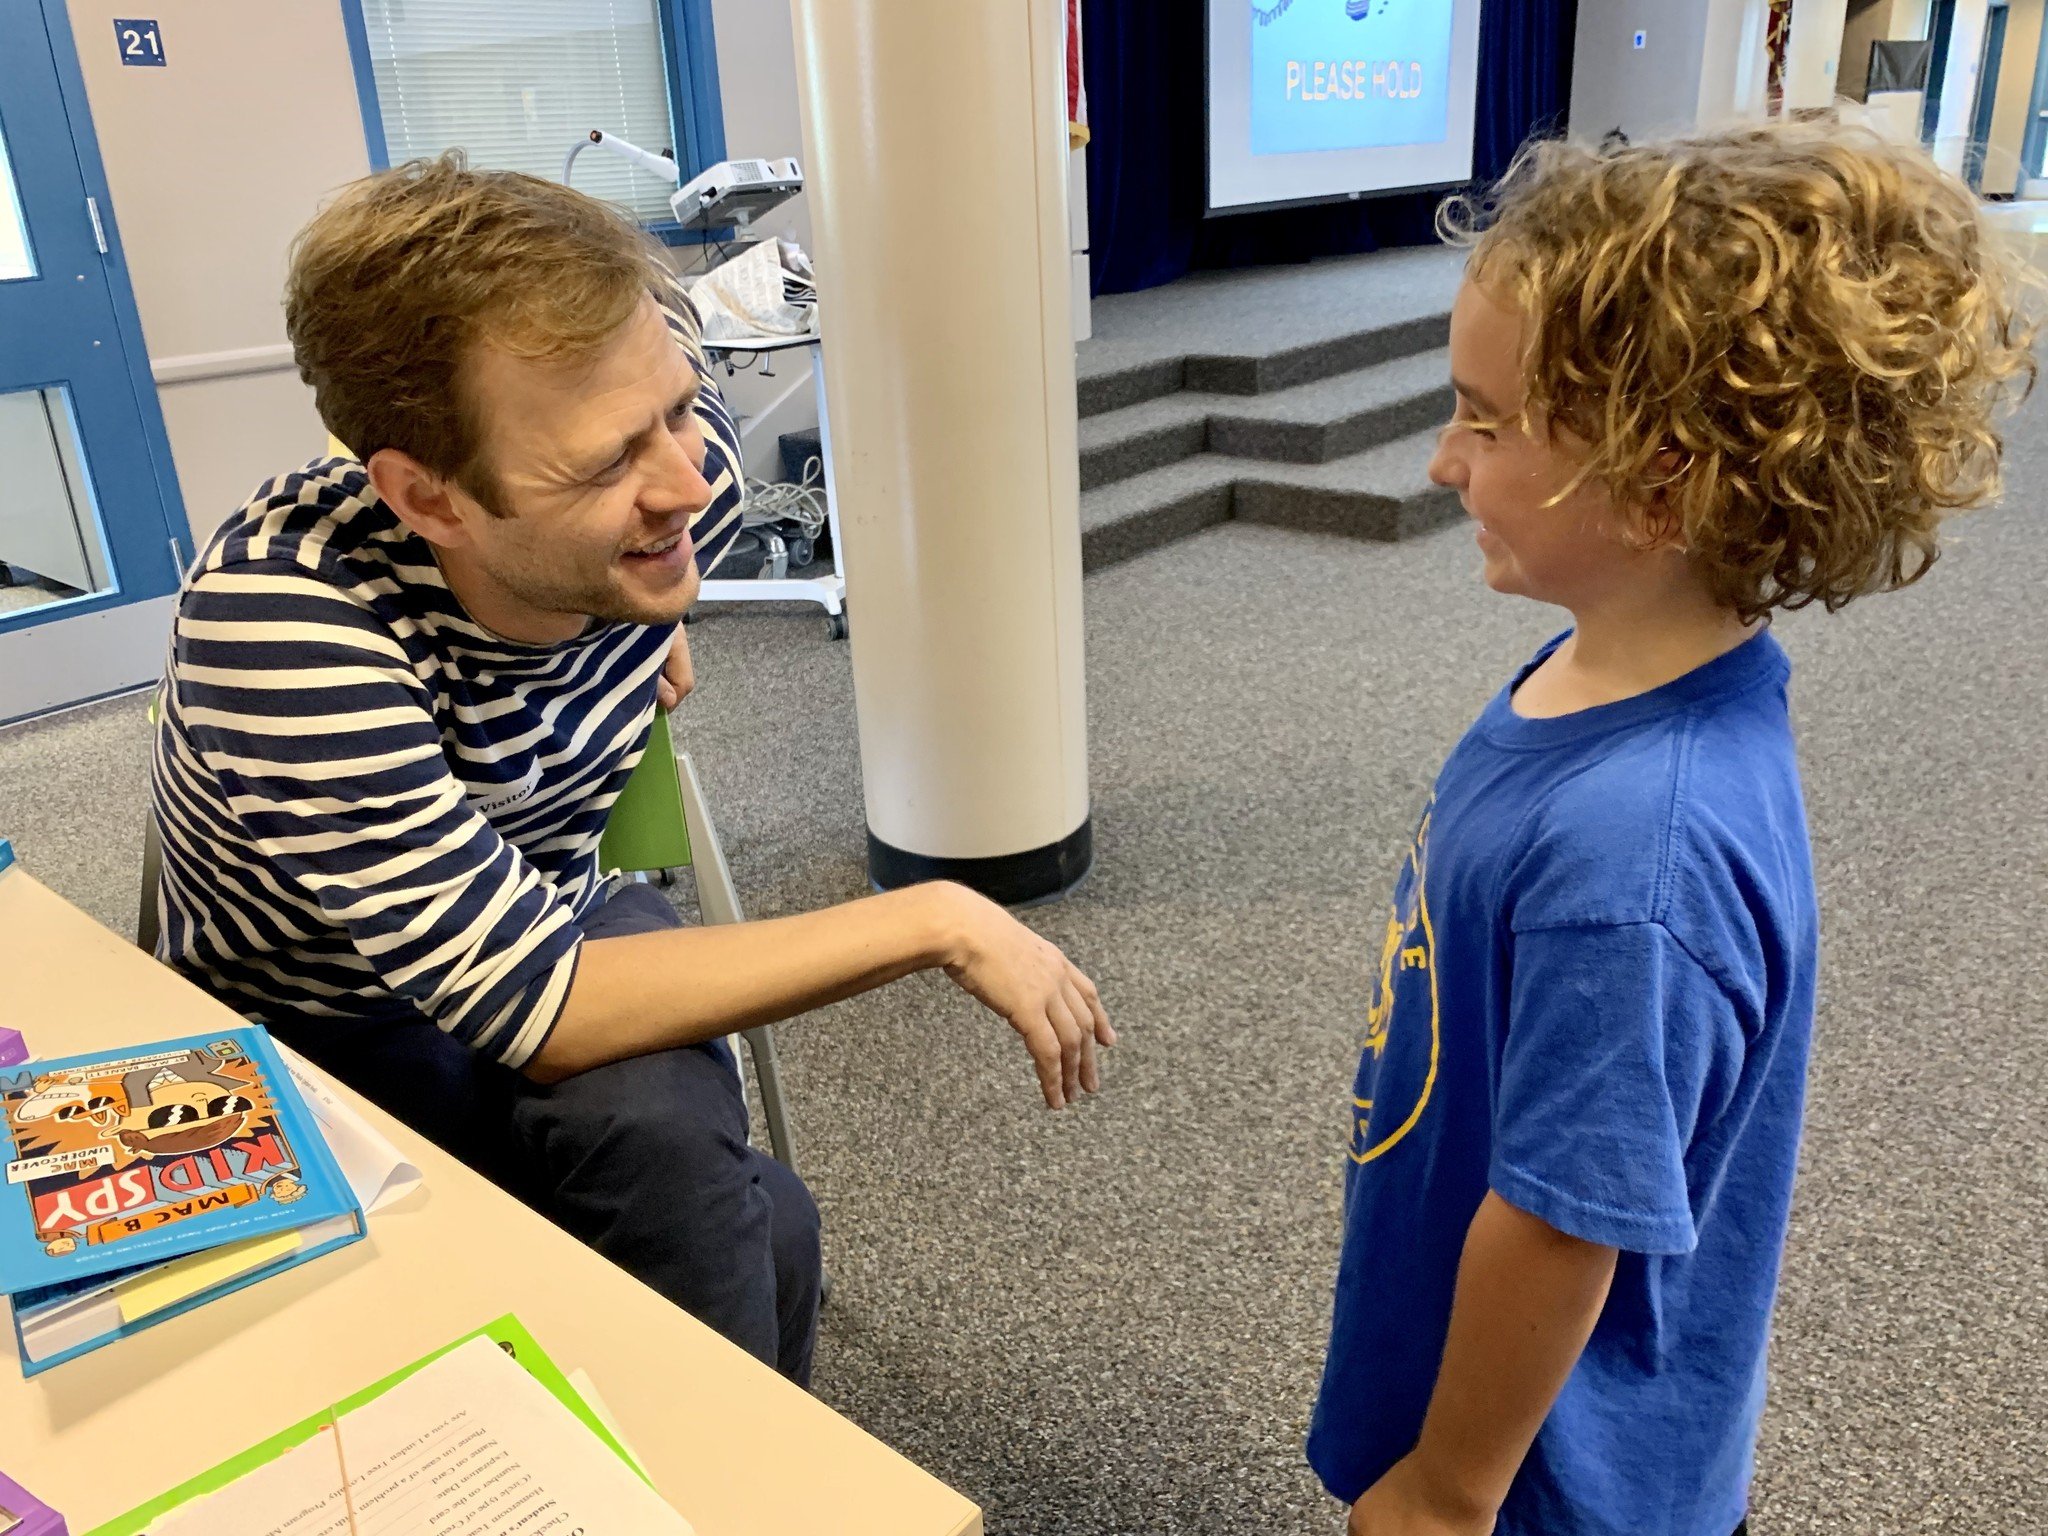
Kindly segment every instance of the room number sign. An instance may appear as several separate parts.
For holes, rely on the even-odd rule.
[[[122,64],[128,66],[163,67],[166,61],[159,24],[155,19],[115,19],[113,23]]]

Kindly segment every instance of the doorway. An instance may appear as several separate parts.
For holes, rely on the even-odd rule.
[[[63,0],[0,0],[0,186],[0,467],[0,723],[148,681],[160,660],[170,601],[188,552],[181,543],[185,521]]]
[[[1981,190],[1985,159],[1990,140],[2005,38],[2010,14],[2008,6],[1998,5],[1988,12],[1977,87],[1963,169],[1965,179],[1973,190]]]

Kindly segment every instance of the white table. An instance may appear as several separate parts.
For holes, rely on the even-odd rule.
[[[707,579],[702,585],[701,600],[720,602],[777,601],[817,602],[830,618],[832,638],[843,639],[846,634],[843,552],[838,519],[838,500],[833,487],[833,466],[820,337],[812,335],[704,341],[705,352],[713,362],[766,357],[806,348],[819,422],[822,465],[834,569],[821,577],[773,579]]]
[[[373,1218],[368,1239],[24,1381],[10,1347],[0,1351],[0,1468],[65,1515],[77,1536],[506,1312],[516,1313],[564,1371],[583,1367],[662,1494],[706,1536],[980,1536],[978,1508],[365,1101],[347,1095],[425,1174],[425,1188]],[[42,1055],[56,1056],[205,1032],[239,1020],[228,1009],[78,911],[19,867],[0,872],[0,1017]]]

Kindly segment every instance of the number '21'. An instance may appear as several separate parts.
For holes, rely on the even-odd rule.
[[[114,23],[121,58],[123,65],[161,66],[166,62],[158,23],[153,20],[116,19]]]

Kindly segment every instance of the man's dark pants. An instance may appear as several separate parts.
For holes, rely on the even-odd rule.
[[[802,1385],[809,1382],[820,1294],[819,1218],[814,1201],[796,1173],[748,1144],[748,1112],[729,1045],[721,1040],[610,1063],[547,1087],[485,1060],[425,1021],[371,1026],[313,1020],[277,1029],[285,1041],[714,1329]],[[583,922],[587,938],[600,938],[677,927],[680,921],[657,889],[628,884]]]

